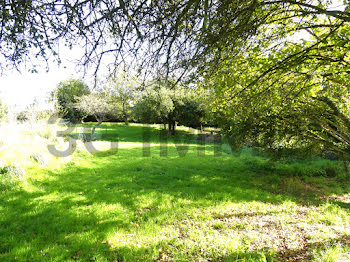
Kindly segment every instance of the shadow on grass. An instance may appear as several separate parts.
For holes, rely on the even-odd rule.
[[[337,245],[340,245],[349,247],[350,243],[350,237],[345,235],[337,238],[322,242],[307,244],[305,246],[298,249],[284,250],[276,253],[268,249],[262,249],[252,252],[237,251],[219,259],[219,261],[227,262],[232,261],[290,261],[311,261],[313,257],[313,253],[317,250],[324,251]],[[350,257],[348,252],[344,254],[338,254],[341,256],[339,258],[335,257],[330,258],[324,261],[349,261]]]
[[[208,134],[202,134],[197,130],[188,128],[190,129],[185,130],[181,129],[176,131],[176,134],[169,137],[168,130],[166,130],[161,127],[158,128],[154,126],[140,125],[142,124],[127,126],[123,124],[119,124],[113,123],[114,124],[106,123],[108,124],[103,124],[96,129],[95,138],[100,141],[117,142],[115,141],[122,142],[147,143],[196,143],[201,144],[208,143],[210,144],[214,141],[204,141],[204,137]],[[84,132],[85,135],[89,135],[90,130],[94,124],[88,123],[83,125],[76,125],[72,133],[70,133],[70,136],[77,139],[80,133]],[[82,128],[86,128],[85,130]]]
[[[87,261],[100,260],[121,260],[131,252],[133,257],[138,254],[137,248],[128,247],[113,249],[106,240],[108,235],[119,230],[126,232],[134,232],[135,228],[169,224],[169,218],[181,219],[189,212],[195,212],[194,209],[209,208],[227,202],[243,203],[253,201],[272,203],[280,203],[291,200],[298,201],[297,197],[288,195],[274,194],[265,186],[258,186],[267,182],[266,177],[255,178],[238,159],[225,156],[219,157],[207,156],[199,157],[192,146],[186,157],[179,157],[175,148],[169,148],[169,157],[159,157],[159,148],[151,147],[151,157],[142,157],[142,149],[137,148],[106,152],[87,157],[77,166],[71,163],[57,171],[44,171],[44,179],[33,179],[29,182],[36,188],[31,191],[15,190],[1,193],[0,220],[0,260],[13,260],[17,257],[21,260],[33,261],[50,260],[58,261],[71,260]],[[156,258],[160,251],[151,247],[140,249],[140,257],[149,251],[148,257]]]

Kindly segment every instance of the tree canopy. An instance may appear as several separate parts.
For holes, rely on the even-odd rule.
[[[126,125],[128,125],[131,112],[132,103],[133,103],[138,92],[139,84],[136,76],[123,72],[117,76],[113,77],[109,80],[108,86],[105,88],[108,90],[115,101],[114,102],[120,105],[121,116],[122,116]]]
[[[119,113],[119,107],[113,102],[112,97],[105,93],[92,93],[90,94],[84,95],[76,98],[77,102],[74,105],[75,108],[87,115],[91,115],[95,117],[98,123],[92,128],[92,135],[94,135],[96,127],[102,124],[102,122],[106,121]]]
[[[205,102],[202,98],[196,91],[189,88],[178,86],[173,87],[170,83],[167,85],[160,85],[152,86],[144,90],[136,102],[134,108],[134,114],[139,121],[149,123],[163,123],[164,125],[168,125],[169,134],[171,135],[175,133],[175,129],[177,124],[195,127],[200,127],[205,121],[206,112],[203,103]]]
[[[60,62],[60,43],[70,47],[79,46],[83,52],[80,63],[84,66],[94,66],[97,70],[106,55],[114,57],[113,64],[119,64],[123,62],[133,61],[142,68],[161,70],[166,75],[173,74],[180,76],[192,68],[220,60],[225,52],[222,47],[238,47],[246,42],[255,43],[255,36],[265,33],[265,38],[282,38],[302,31],[326,28],[337,31],[350,21],[350,14],[348,10],[348,2],[344,0],[345,10],[334,10],[329,8],[330,2],[326,1],[297,0],[255,0],[241,1],[235,0],[213,1],[209,0],[159,1],[100,1],[90,0],[60,1],[54,0],[42,1],[35,0],[31,1],[0,1],[0,16],[2,20],[0,34],[1,54],[7,63],[2,64],[3,69],[7,66],[17,67],[20,63],[36,57],[48,61],[52,54]],[[313,48],[307,48],[302,53],[306,53]],[[323,41],[326,35],[318,40]],[[283,42],[289,42],[287,37]]]
[[[75,108],[75,104],[77,101],[77,97],[89,94],[90,92],[89,88],[82,80],[72,79],[69,79],[62,81],[58,84],[56,88],[52,93],[52,98],[55,102],[58,110],[63,117],[73,123],[81,122],[85,114]]]
[[[215,110],[221,113],[221,121],[228,134],[234,139],[233,144],[238,146],[248,140],[258,141],[271,148],[315,145],[320,146],[325,150],[333,150],[348,158],[350,151],[350,127],[349,123],[350,109],[350,88],[348,84],[349,64],[349,24],[336,33],[330,29],[318,29],[316,34],[307,41],[287,44],[277,49],[269,49],[271,42],[244,53],[226,59],[218,64],[218,68],[214,74],[208,75],[205,84],[215,90]],[[287,64],[279,62],[279,66],[274,66],[275,61],[281,61],[294,56]],[[327,41],[319,41],[318,35],[327,36]],[[304,49],[309,49],[308,54],[304,53]],[[295,54],[302,54],[298,58]]]

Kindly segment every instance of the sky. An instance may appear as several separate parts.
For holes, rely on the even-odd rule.
[[[50,71],[46,72],[44,68],[38,73],[30,73],[23,69],[20,73],[16,71],[12,72],[8,72],[4,75],[0,76],[0,99],[4,100],[8,105],[17,109],[18,110],[22,110],[36,100],[41,108],[46,109],[50,108],[50,104],[48,102],[48,98],[50,93],[57,85],[61,81],[70,78],[76,78],[84,80],[82,73],[78,73],[72,62],[65,62],[66,69],[64,66],[50,65]],[[343,9],[342,4],[340,0],[334,0],[331,6],[337,9]],[[69,57],[69,53],[65,54]]]
[[[61,81],[65,79],[70,77],[74,77],[74,74],[65,69],[55,68],[55,70],[50,70],[48,73],[44,72],[38,73],[34,73],[24,72],[20,73],[16,71],[14,72],[8,72],[7,75],[0,77],[0,96],[8,105],[12,106],[16,106],[19,110],[25,109],[26,106],[34,102],[35,98],[37,100],[40,107],[42,108],[49,109],[51,104],[48,101],[49,94],[57,85]]]

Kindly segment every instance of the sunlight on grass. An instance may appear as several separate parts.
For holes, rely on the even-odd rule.
[[[57,158],[47,153],[46,144],[53,142],[49,135],[39,138],[42,144],[28,144],[15,150],[16,159],[8,152],[13,148],[7,147],[0,152],[9,161],[14,161],[25,168],[26,181],[0,190],[0,260],[5,261],[19,260],[26,261],[172,261],[255,261],[299,259],[313,259],[317,261],[328,261],[346,255],[350,237],[350,217],[348,204],[325,196],[334,196],[334,190],[348,193],[349,185],[344,182],[340,183],[337,177],[318,178],[314,173],[309,178],[302,174],[298,177],[290,176],[295,170],[300,170],[305,163],[278,163],[273,166],[265,158],[246,152],[235,154],[223,152],[215,156],[213,143],[205,145],[205,154],[199,154],[197,149],[204,146],[189,142],[188,147],[177,146],[173,143],[167,147],[167,156],[162,156],[162,147],[154,141],[145,149],[135,134],[135,126],[107,125],[123,136],[117,148],[108,151],[111,141],[93,141],[100,152],[89,154],[81,140],[78,144],[76,152],[69,158]],[[49,160],[44,165],[32,158],[32,152],[39,152]],[[323,164],[318,167],[312,167],[308,170],[321,170]],[[149,150],[149,155],[144,158],[144,150]],[[35,136],[36,132],[32,130],[29,136]]]

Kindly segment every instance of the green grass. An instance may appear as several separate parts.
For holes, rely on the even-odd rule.
[[[337,167],[339,163],[323,160],[278,162],[272,163],[269,159],[253,155],[248,149],[238,154],[232,154],[224,148],[222,154],[214,156],[214,144],[196,146],[192,138],[188,147],[171,145],[167,146],[167,157],[163,148],[153,144],[159,142],[159,130],[149,126],[151,147],[141,148],[143,132],[142,125],[128,126],[107,124],[100,129],[100,133],[108,129],[106,141],[112,141],[117,134],[124,147],[94,154],[88,154],[81,145],[70,161],[52,160],[45,165],[32,160],[25,167],[26,179],[11,187],[2,187],[0,193],[0,261],[276,261],[299,260],[332,261],[347,256],[350,242],[349,182]],[[332,167],[338,174],[324,172]]]
[[[200,135],[198,130],[181,126],[177,127],[177,131],[175,136],[169,138],[167,130],[163,130],[163,125],[155,125],[141,124],[131,123],[127,126],[121,123],[103,123],[97,130],[95,138],[100,141],[116,141],[123,142],[146,143],[163,143],[167,142],[171,143],[192,142],[196,142],[194,135]],[[83,125],[76,125],[71,133],[71,136],[77,138],[80,132],[89,133],[94,123],[88,123]]]

